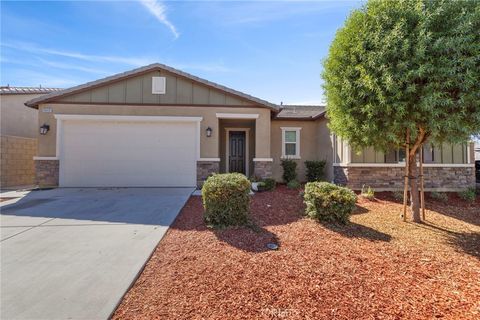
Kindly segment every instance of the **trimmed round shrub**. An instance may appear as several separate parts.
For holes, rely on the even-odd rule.
[[[324,174],[326,162],[325,160],[316,161],[312,160],[307,160],[306,162],[305,160],[306,173],[307,181],[310,182],[319,181],[323,181],[324,179],[325,174]]]
[[[239,173],[229,173],[227,174],[217,174],[213,175],[206,180],[203,186],[202,191],[203,205],[205,209],[204,216],[204,220],[207,225],[220,226],[241,225],[247,223],[248,219],[250,197],[249,199],[249,194],[251,187],[250,181],[243,175]]]
[[[265,190],[270,191],[275,189],[276,185],[276,181],[274,179],[270,178],[267,178],[263,180],[263,181],[265,185]]]
[[[355,193],[350,189],[338,186],[334,184],[325,182],[310,182],[306,184],[304,194],[304,201],[306,205],[306,215],[319,221],[325,221],[345,223],[349,221],[349,217],[354,210],[355,209],[356,197]]]
[[[290,189],[299,189],[301,186],[300,182],[299,182],[296,180],[292,180],[287,183],[287,187]]]

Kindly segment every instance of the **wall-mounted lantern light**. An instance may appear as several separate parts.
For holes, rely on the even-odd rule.
[[[40,128],[40,134],[42,135],[46,135],[50,128],[50,126],[46,124],[43,124]]]
[[[211,137],[212,133],[212,128],[210,127],[209,126],[206,130],[206,135],[207,137]]]

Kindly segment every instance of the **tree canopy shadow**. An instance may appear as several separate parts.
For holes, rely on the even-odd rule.
[[[273,243],[280,246],[280,242],[276,234],[273,233],[262,227],[254,225],[247,226],[231,227],[223,229],[213,229],[213,232],[218,239],[219,240],[243,251],[257,253],[263,253],[261,252],[271,251],[266,244]]]
[[[438,213],[476,226],[480,226],[480,195],[477,195],[476,200],[472,202],[469,202],[460,198],[456,192],[447,192],[443,193],[446,197],[444,200],[433,197],[431,192],[425,192],[425,207],[427,210],[434,211]],[[402,204],[404,200],[400,199],[395,199],[393,192],[380,192],[375,194],[376,198],[386,201]]]
[[[467,254],[480,259],[480,232],[458,232],[446,229],[433,224],[426,222],[422,222],[424,223],[419,224],[431,229],[437,230],[445,235],[446,242],[453,247],[456,251]]]
[[[366,226],[357,223],[349,222],[346,224],[342,224],[327,222],[320,222],[324,227],[341,235],[350,238],[361,238],[366,239],[372,241],[378,241],[387,242],[391,241],[392,237],[387,234]]]

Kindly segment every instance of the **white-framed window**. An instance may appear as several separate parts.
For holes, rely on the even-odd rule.
[[[281,127],[282,133],[282,158],[287,159],[285,158],[292,159],[300,159],[300,134],[301,128],[297,127]]]

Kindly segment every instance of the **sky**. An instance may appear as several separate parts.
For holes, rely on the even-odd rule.
[[[0,84],[15,86],[38,86],[67,88],[156,62],[162,63],[192,74],[274,103],[295,104],[320,104],[324,101],[321,85],[322,60],[327,56],[329,47],[337,29],[341,27],[351,11],[361,6],[363,2],[350,0],[324,1],[181,1],[140,0],[136,1],[7,1],[1,0]]]

